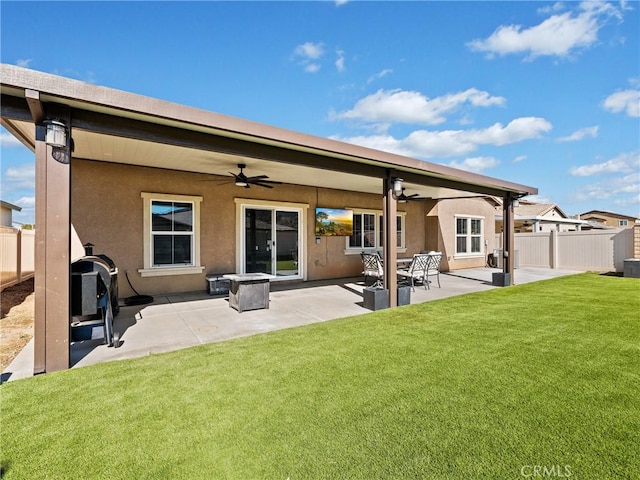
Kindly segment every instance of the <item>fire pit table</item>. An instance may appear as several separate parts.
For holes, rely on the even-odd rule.
[[[269,309],[269,304],[270,280],[273,276],[263,273],[249,273],[245,274],[226,274],[222,277],[230,280],[229,299],[229,306],[235,309],[239,312],[258,309]]]

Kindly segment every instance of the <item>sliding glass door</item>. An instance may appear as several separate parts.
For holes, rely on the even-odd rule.
[[[299,263],[300,251],[299,241],[301,236],[299,211],[265,207],[252,207],[246,206],[244,210],[243,240],[244,246],[243,255],[244,273],[266,273],[281,278],[299,278],[301,275]]]

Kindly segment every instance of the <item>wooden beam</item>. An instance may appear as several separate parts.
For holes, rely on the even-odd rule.
[[[347,159],[342,159],[302,150],[294,150],[266,143],[257,143],[251,140],[200,132],[107,115],[94,112],[72,110],[73,128],[109,135],[200,150],[216,152],[295,165],[301,165],[326,170],[378,178],[385,178],[387,168],[370,164],[356,163]]]
[[[34,123],[37,125],[41,124],[45,118],[44,108],[40,100],[39,92],[34,90],[26,89],[25,92],[25,97]]]

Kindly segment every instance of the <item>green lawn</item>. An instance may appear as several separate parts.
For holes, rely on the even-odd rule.
[[[5,479],[146,479],[414,479],[506,479],[533,478],[534,467],[550,476],[580,479],[640,478],[640,280],[584,274],[474,294],[138,359],[87,367],[8,383],[0,387],[2,464]]]

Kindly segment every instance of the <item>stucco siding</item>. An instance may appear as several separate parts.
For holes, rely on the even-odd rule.
[[[382,196],[348,191],[284,184],[271,189],[256,187],[247,189],[235,187],[231,178],[152,168],[74,159],[72,163],[72,220],[81,241],[95,244],[94,253],[106,254],[113,259],[119,269],[119,285],[121,297],[133,294],[125,278],[126,271],[134,287],[141,294],[153,294],[204,290],[206,286],[205,274],[236,272],[237,198],[308,204],[306,229],[304,233],[306,257],[305,267],[307,280],[349,277],[360,275],[362,269],[360,256],[345,254],[346,237],[320,237],[320,242],[316,243],[314,218],[316,206],[331,208],[355,208],[382,210],[383,203]],[[202,197],[200,208],[200,259],[205,272],[198,274],[152,277],[144,277],[137,271],[143,268],[143,205],[142,192],[195,196]],[[425,218],[423,202],[410,202],[398,206],[398,212],[406,212],[405,237],[407,251],[399,256],[410,255],[425,249]]]
[[[453,270],[467,268],[481,267],[486,265],[488,249],[487,243],[492,246],[494,240],[495,232],[495,208],[484,199],[471,198],[469,199],[440,200],[436,208],[431,204],[427,214],[432,220],[427,223],[432,226],[435,218],[438,226],[438,232],[430,231],[427,236],[427,249],[443,251],[443,270]],[[456,254],[456,216],[478,217],[483,219],[483,227],[482,252],[471,256],[464,256]]]

